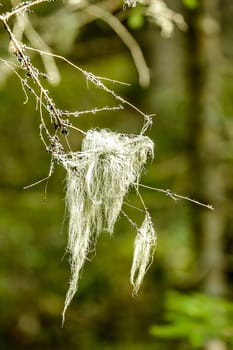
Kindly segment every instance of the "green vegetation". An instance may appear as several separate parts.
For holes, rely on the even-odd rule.
[[[150,331],[152,335],[166,339],[188,339],[189,343],[192,348],[200,348],[211,339],[220,339],[226,342],[229,346],[233,346],[232,333],[233,329],[232,328],[231,321],[233,317],[233,304],[225,300],[199,293],[189,294],[180,293],[173,291],[169,291],[166,296],[166,311],[165,316],[166,324],[153,326]]]

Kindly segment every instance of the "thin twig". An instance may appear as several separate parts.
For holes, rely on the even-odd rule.
[[[138,227],[136,223],[121,209],[121,212],[129,222],[136,231],[138,231]]]
[[[143,209],[137,207],[131,204],[129,204],[129,203],[124,201],[123,203],[124,205],[134,209],[143,213],[147,212]]]
[[[19,27],[23,35],[24,34],[28,39],[31,44],[31,45],[36,46],[40,48],[49,52],[50,52],[50,48],[45,42],[43,39],[34,28],[30,20],[29,19],[27,14],[24,14],[24,16],[18,16],[16,17],[17,21],[15,25],[15,29],[12,33],[18,34],[19,29]],[[59,71],[56,65],[54,57],[48,55],[46,56],[41,56],[42,61],[46,72],[47,72],[50,83],[54,85],[58,84],[61,80]],[[18,35],[17,36],[17,37],[19,41]]]
[[[46,55],[54,57],[64,61],[68,64],[74,68],[78,70],[84,74],[85,74],[89,73],[83,69],[77,65],[76,65],[69,60],[63,56],[49,52],[39,49],[38,49],[24,45],[24,48],[27,50],[39,53],[41,55]],[[103,80],[109,81],[109,82],[118,84],[123,85],[130,86],[130,84],[128,83],[113,79],[112,79],[105,77],[100,76],[96,76],[96,78]]]
[[[83,135],[86,135],[86,131],[85,133],[83,130],[76,127],[70,124],[67,124],[66,127],[69,128],[70,128],[77,131]]]
[[[138,72],[140,85],[143,87],[148,87],[150,82],[150,73],[142,51],[136,40],[134,38],[117,17],[111,14],[111,13],[100,7],[95,5],[91,5],[83,9],[83,11],[97,18],[100,18],[108,24],[117,34],[128,48],[131,54]]]
[[[61,111],[61,113],[63,116],[74,117],[76,118],[86,114],[96,114],[98,112],[107,111],[111,111],[122,110],[123,108],[122,104],[117,106],[113,106],[113,107],[106,106],[98,108],[96,107],[92,109],[88,110],[78,111],[73,112],[65,111]]]
[[[37,71],[33,66],[30,61],[29,57],[25,56],[23,45],[16,39],[9,26],[4,16],[0,16],[0,21],[1,19],[3,23],[5,28],[9,35],[13,45],[17,58],[20,60],[23,67],[28,73],[38,87],[42,94],[45,100],[48,105],[48,108],[52,115],[55,123],[61,130],[63,124],[57,109],[55,105],[50,97],[48,92],[43,86],[39,78],[39,75]]]
[[[180,195],[177,194],[168,189],[166,190],[159,188],[149,186],[145,185],[139,183],[138,185],[141,187],[151,190],[164,193],[170,197],[174,200],[176,201],[180,199],[186,200],[196,204],[207,208],[211,210],[214,210],[214,208],[213,206],[209,204],[205,204],[189,197]]]
[[[48,176],[36,182],[29,185],[23,187],[23,189],[28,189],[33,187],[47,180],[52,176],[50,175],[48,175]]]
[[[74,68],[78,70],[84,75],[87,80],[87,81],[91,81],[94,85],[101,88],[106,92],[113,96],[116,100],[120,101],[123,104],[127,105],[134,110],[143,117],[145,122],[140,134],[144,134],[148,127],[152,125],[152,119],[151,119],[154,115],[155,114],[148,115],[146,114],[138,108],[133,104],[128,101],[117,94],[112,90],[108,88],[105,84],[103,84],[102,80],[106,80],[106,78],[100,77],[88,72],[80,67],[69,61],[69,60],[62,56],[49,52],[33,48],[26,46],[24,46],[25,49],[38,52],[38,53],[47,55],[51,55],[56,58],[60,59],[64,61]],[[112,80],[112,82],[118,82],[113,80]]]
[[[31,7],[41,4],[39,3],[48,2],[52,0],[35,0],[31,2],[30,1],[26,1],[21,4],[20,4],[11,10],[11,12],[8,12],[4,14],[0,15],[0,20],[4,21],[8,21],[11,17],[20,13],[22,13],[29,10]]]

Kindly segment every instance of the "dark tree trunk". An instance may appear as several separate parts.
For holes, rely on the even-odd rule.
[[[200,271],[203,272],[203,289],[213,295],[223,295],[226,291],[226,287],[224,277],[224,258],[223,247],[225,223],[224,203],[225,199],[224,176],[222,162],[221,164],[222,153],[221,144],[223,126],[221,120],[221,107],[220,103],[221,81],[221,53],[220,38],[221,32],[220,23],[218,19],[219,9],[219,5],[218,0],[202,0],[198,8],[189,12],[189,22],[188,45],[189,56],[188,59],[188,83],[190,95],[189,116],[190,138],[190,181],[192,188],[191,190],[194,197],[204,202],[212,204],[215,208],[214,212],[198,208],[192,207],[191,212],[195,238],[198,248],[199,255]]]

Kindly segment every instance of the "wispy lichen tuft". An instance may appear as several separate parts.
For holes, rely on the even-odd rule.
[[[157,243],[157,236],[150,216],[148,212],[146,212],[144,221],[138,231],[134,244],[134,252],[130,278],[131,283],[133,286],[133,294],[137,294],[138,291],[142,283],[144,277],[153,260],[153,258]]]
[[[130,186],[134,187],[138,182],[148,157],[153,157],[153,150],[154,144],[148,137],[141,135],[132,135],[116,133],[109,130],[104,129],[102,130],[89,130],[83,140],[81,152],[75,152],[67,154],[60,154],[59,161],[65,168],[67,172],[66,183],[67,183],[66,196],[66,203],[69,214],[69,224],[68,243],[67,247],[70,255],[71,273],[70,285],[67,294],[63,314],[63,320],[67,309],[78,287],[78,281],[80,273],[92,245],[102,230],[113,234],[114,225],[118,217],[122,207],[124,197],[129,190]]]

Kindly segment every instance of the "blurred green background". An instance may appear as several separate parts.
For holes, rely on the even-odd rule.
[[[74,8],[75,1],[59,1],[41,5],[28,16],[35,29],[55,53],[63,55],[79,66],[97,75],[128,82],[131,86],[107,83],[109,87],[148,114],[155,114],[153,127],[146,134],[155,141],[155,161],[149,164],[141,183],[191,197],[214,206],[215,212],[182,200],[176,202],[164,194],[148,190],[142,190],[143,197],[153,219],[158,236],[158,245],[155,258],[138,296],[132,298],[129,278],[135,233],[124,217],[120,217],[116,225],[114,236],[110,237],[105,233],[98,239],[95,256],[90,257],[83,270],[78,291],[67,313],[65,325],[61,329],[61,315],[69,279],[68,256],[65,252],[68,219],[64,204],[65,182],[65,171],[57,165],[46,189],[44,183],[27,190],[22,188],[48,175],[51,157],[45,150],[39,136],[40,117],[33,98],[26,103],[19,79],[13,74],[7,75],[1,65],[0,110],[0,291],[0,349],[63,349],[176,350],[200,349],[215,350],[233,349],[233,256],[232,194],[233,108],[233,45],[233,4],[231,0],[185,0],[165,1],[169,7],[183,15],[188,27],[187,31],[180,31],[175,26],[171,38],[162,38],[160,30],[151,19],[145,16],[143,6],[122,10],[122,3],[117,1],[93,2],[102,6],[119,19],[141,46],[151,73],[151,85],[141,89],[134,63],[129,52],[117,34],[102,19],[89,18],[83,9]],[[87,83],[80,73],[58,59],[57,63],[62,79],[58,85],[48,87],[58,107],[72,111],[119,105],[111,96]],[[84,130],[94,127],[106,127],[119,132],[138,133],[142,126],[142,117],[126,106],[124,110],[83,115],[73,123]],[[3,28],[0,32],[0,57],[8,58],[8,37]],[[73,149],[79,149],[81,138],[79,134],[71,133],[70,138]],[[133,208],[124,207],[130,217],[139,223],[143,220]],[[140,205],[134,193],[130,193],[127,199],[131,204]],[[33,54],[33,62],[43,71],[41,60]],[[10,1],[2,1],[2,13],[10,8]]]

